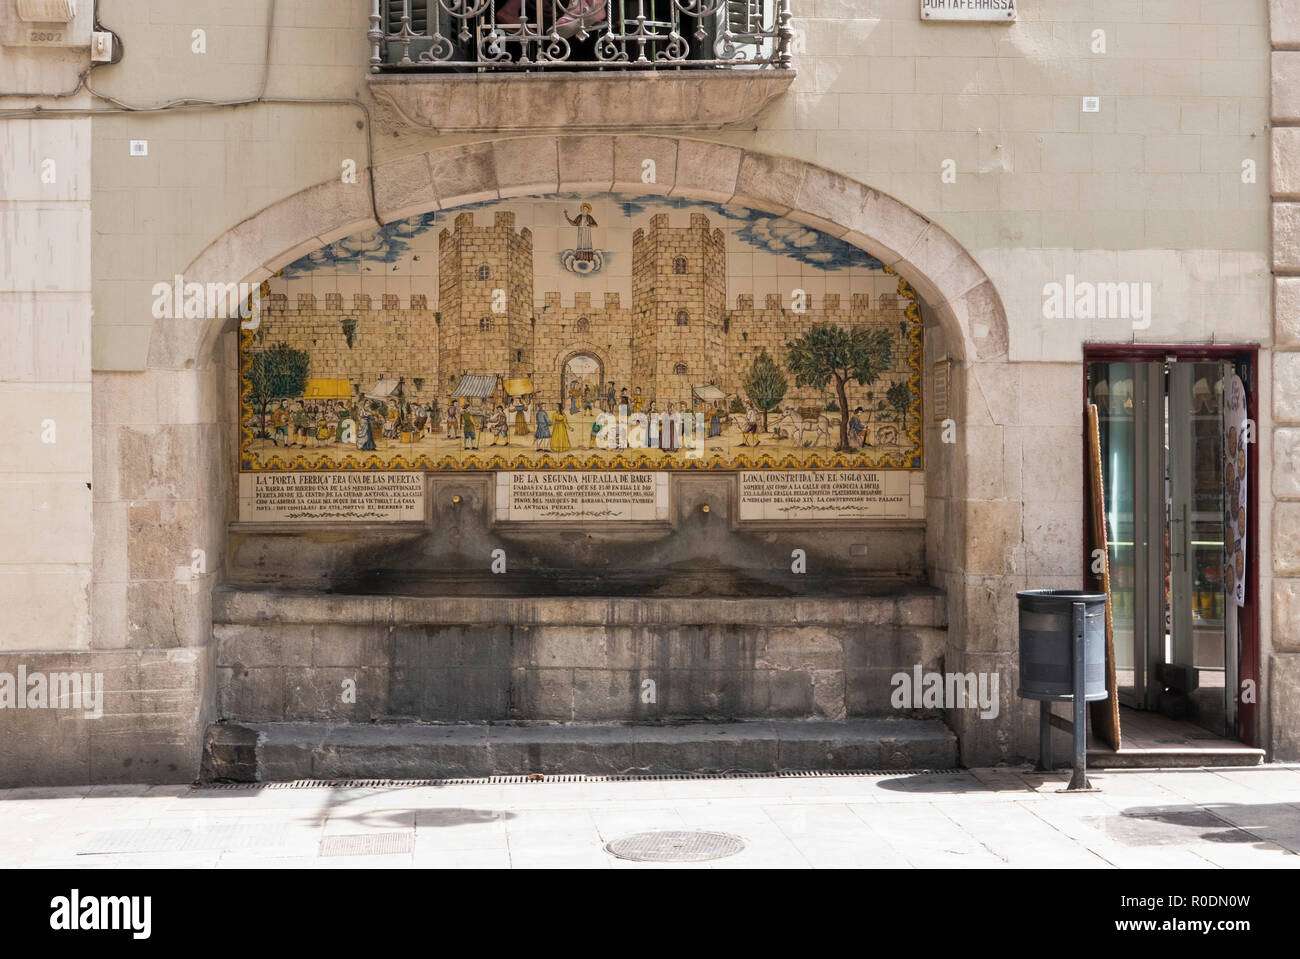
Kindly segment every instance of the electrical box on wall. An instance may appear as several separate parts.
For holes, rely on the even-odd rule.
[[[41,47],[85,47],[90,45],[93,22],[93,0],[0,0],[0,43],[6,46]]]

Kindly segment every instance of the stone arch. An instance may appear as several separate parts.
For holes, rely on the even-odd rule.
[[[201,282],[260,281],[304,254],[356,232],[421,213],[485,200],[580,190],[647,193],[742,205],[787,217],[862,248],[909,281],[935,313],[959,359],[971,362],[1005,360],[1009,340],[1005,310],[993,283],[969,253],[947,232],[913,208],[859,181],[807,162],[702,140],[629,134],[609,135],[514,137],[441,148],[381,163],[349,185],[334,178],[283,199],[233,227],[207,247],[185,270],[186,279]],[[227,320],[181,328],[157,322],[151,337],[150,358],[186,356],[199,365]],[[648,185],[641,180],[644,159],[655,159],[657,181]],[[372,208],[370,184],[373,177],[375,202]]]
[[[745,206],[788,218],[862,248],[905,279],[923,300],[922,313],[939,324],[951,366],[950,417],[964,428],[960,445],[943,446],[926,430],[926,569],[946,596],[947,662],[952,669],[1015,670],[1015,639],[1004,596],[1015,595],[1011,553],[1021,539],[1019,496],[994,478],[1001,468],[1002,430],[972,373],[978,364],[1006,363],[1009,337],[1005,308],[995,285],[971,255],[943,228],[899,200],[849,177],[804,161],[725,144],[682,137],[624,134],[508,137],[446,147],[383,162],[359,174],[354,185],[331,179],[285,198],[229,229],[200,253],[183,271],[188,282],[259,282],[305,254],[350,235],[422,213],[490,200],[578,191],[646,193]],[[190,371],[209,366],[220,335],[235,328],[236,320],[212,320],[205,324],[158,320],[150,334],[149,367]],[[1009,750],[987,723],[973,722],[965,710],[951,719],[962,738],[962,755],[990,762]],[[652,158],[658,179],[649,185],[641,180],[645,160]],[[206,451],[213,461],[228,454],[222,446]]]

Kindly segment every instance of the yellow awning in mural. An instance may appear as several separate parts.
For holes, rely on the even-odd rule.
[[[350,399],[353,393],[349,379],[319,378],[321,379],[308,379],[303,395],[304,399],[331,400],[343,400]]]
[[[505,391],[508,396],[519,396],[531,394],[535,391],[530,378],[522,378],[520,379],[509,379],[505,380]]]

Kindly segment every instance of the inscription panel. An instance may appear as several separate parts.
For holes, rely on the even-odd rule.
[[[496,473],[497,493],[496,517],[498,521],[662,521],[668,519],[668,475],[660,472],[638,471],[616,472],[594,471],[512,471]]]
[[[407,472],[352,473],[348,472],[304,472],[240,474],[240,521],[277,522],[419,522],[425,518],[425,480],[423,474]]]
[[[747,471],[739,473],[739,519],[743,521],[854,519],[920,519],[924,517],[924,475],[918,471],[837,471]]]

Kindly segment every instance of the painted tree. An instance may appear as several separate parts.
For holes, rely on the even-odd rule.
[[[252,400],[260,409],[262,435],[266,436],[266,420],[268,407],[274,400],[299,396],[305,391],[310,363],[309,353],[294,349],[284,342],[273,345],[270,349],[254,353],[249,360],[249,377],[252,387]]]
[[[763,349],[751,364],[741,383],[743,390],[754,404],[763,414],[763,432],[768,430],[768,413],[777,407],[784,398],[788,388],[788,382],[779,364]]]
[[[800,338],[787,343],[786,367],[795,377],[795,385],[823,389],[832,384],[841,411],[848,410],[847,383],[852,380],[864,386],[871,386],[892,363],[891,334],[888,330],[848,329],[829,322],[812,325]],[[839,425],[839,450],[848,450],[847,415],[842,412]]]
[[[913,394],[910,385],[905,381],[899,380],[888,389],[886,396],[889,403],[900,415],[903,431],[907,430],[907,413],[912,402]]]

